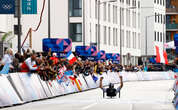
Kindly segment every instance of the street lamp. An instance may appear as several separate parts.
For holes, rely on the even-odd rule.
[[[145,58],[146,56],[145,61],[145,66],[147,66],[147,52],[148,54],[147,48],[148,50],[147,42],[148,38],[147,40],[148,36],[147,35],[147,28],[148,18],[155,16],[160,16],[158,15],[148,15],[150,16],[146,16],[145,19]]]
[[[107,2],[109,3],[118,1],[116,0],[111,0],[102,2],[99,0],[98,1],[98,41],[97,46],[98,44],[98,49],[100,52],[100,27],[101,29],[100,24],[100,5],[104,3],[108,3]]]

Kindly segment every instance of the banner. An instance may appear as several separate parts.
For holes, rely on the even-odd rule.
[[[98,52],[97,55],[97,59],[100,60],[102,59],[103,60],[107,59],[106,58],[106,54],[104,50],[102,50]]]
[[[56,53],[63,52],[67,52],[71,51],[72,47],[72,43],[71,39],[59,39],[55,38],[51,39],[46,38],[44,39],[43,40],[43,51],[48,52],[51,47],[51,51],[54,52],[58,52]]]
[[[80,56],[87,56],[85,57],[90,56],[96,56],[97,52],[97,48],[94,46],[76,46],[75,49],[76,54]]]
[[[37,14],[37,0],[22,0],[22,14]]]
[[[15,0],[0,0],[0,14],[15,14]]]

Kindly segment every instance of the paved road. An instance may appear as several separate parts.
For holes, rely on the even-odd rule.
[[[173,85],[173,81],[146,81],[142,82],[130,82],[124,83],[124,87],[122,90],[121,98],[119,100],[118,98],[112,99],[107,98],[105,99],[102,98],[102,91],[99,89],[97,89],[81,93],[74,94],[47,100],[36,102],[25,104],[25,105],[8,108],[2,109],[5,110],[175,110],[171,102],[173,97],[173,93],[171,89],[172,85]]]

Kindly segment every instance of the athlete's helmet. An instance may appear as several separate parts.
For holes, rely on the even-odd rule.
[[[110,83],[109,86],[109,88],[114,88],[114,84],[112,83]]]

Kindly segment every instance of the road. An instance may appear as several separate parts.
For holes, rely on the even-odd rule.
[[[133,82],[128,82],[124,83],[124,86],[121,93],[121,99],[117,98],[111,99],[107,98],[103,99],[102,95],[102,91],[99,89],[92,90],[80,93],[74,94],[69,95],[47,100],[29,103],[21,106],[12,107],[8,108],[4,108],[3,110],[175,110],[171,102],[173,98],[173,93],[172,89],[171,89],[174,82],[175,81],[153,81]]]

